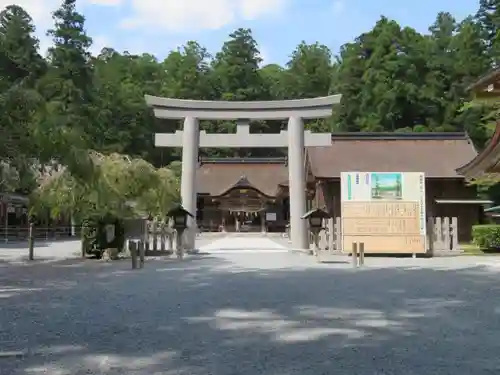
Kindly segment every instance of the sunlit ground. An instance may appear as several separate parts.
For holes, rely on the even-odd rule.
[[[132,272],[127,261],[111,263],[66,261],[61,263],[0,267],[0,374],[137,374],[242,375],[327,374],[468,375],[500,373],[500,278],[495,259],[468,257],[433,259],[399,259],[367,258],[367,268],[355,271],[339,257],[339,263],[316,264],[310,256],[283,253],[205,255],[183,261],[161,260],[148,261],[145,269]]]

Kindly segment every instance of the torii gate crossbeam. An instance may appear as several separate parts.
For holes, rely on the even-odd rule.
[[[153,108],[156,118],[184,119],[184,129],[173,133],[155,133],[155,147],[182,147],[182,165],[181,194],[183,206],[190,212],[196,214],[196,171],[198,159],[198,151],[200,147],[207,148],[267,148],[288,147],[291,239],[293,248],[306,250],[310,249],[306,222],[301,219],[306,209],[306,180],[304,164],[305,156],[305,147],[331,145],[331,133],[313,133],[304,130],[303,119],[330,117],[332,110],[332,105],[340,103],[341,95],[309,99],[259,102],[233,102],[186,100],[154,97],[146,95],[146,103]],[[277,134],[251,134],[249,124],[251,120],[284,120],[288,118],[288,129]],[[209,134],[199,130],[199,120],[231,120],[237,120],[237,132],[233,134]],[[194,247],[196,220],[192,219],[188,224],[190,228],[188,242],[189,246]]]

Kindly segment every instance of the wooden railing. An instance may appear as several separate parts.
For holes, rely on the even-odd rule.
[[[427,223],[427,235],[428,251],[432,253],[455,251],[460,250],[458,240],[458,217],[429,217]],[[324,221],[324,229],[320,234],[320,248],[334,252],[338,251],[340,252],[342,248],[341,221],[341,217],[336,217]]]

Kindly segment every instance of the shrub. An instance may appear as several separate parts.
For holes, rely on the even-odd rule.
[[[82,228],[82,240],[84,243],[85,252],[88,254],[96,254],[101,255],[104,250],[108,248],[115,248],[120,252],[124,249],[125,241],[125,230],[123,221],[108,215],[106,218],[92,219],[86,219]],[[111,242],[107,242],[106,225],[113,224],[115,227],[115,236]]]
[[[483,249],[489,249],[500,248],[500,225],[492,224],[485,225],[476,225],[472,227],[472,235],[474,244]]]

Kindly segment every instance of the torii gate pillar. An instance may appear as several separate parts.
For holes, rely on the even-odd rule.
[[[196,215],[196,173],[199,148],[228,148],[271,148],[288,147],[291,239],[293,249],[309,250],[309,241],[306,221],[300,218],[306,213],[305,147],[331,145],[331,133],[313,133],[304,130],[303,119],[322,118],[329,117],[332,112],[332,105],[340,103],[341,95],[309,99],[259,102],[233,102],[185,100],[154,97],[146,95],[146,103],[153,108],[156,118],[184,119],[184,129],[173,133],[155,133],[155,146],[160,147],[182,147],[182,168],[181,191],[182,204],[186,210]],[[285,120],[288,119],[288,129],[277,134],[251,134],[249,130],[250,120]],[[208,134],[204,131],[199,131],[199,120],[237,120],[237,132],[233,134]],[[194,249],[196,230],[196,218],[189,218],[187,245]]]

